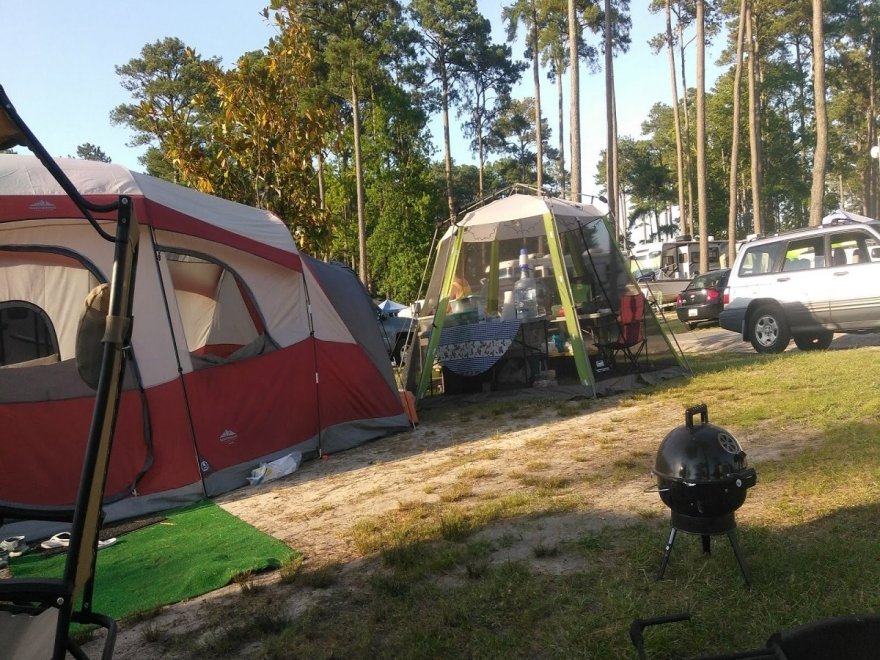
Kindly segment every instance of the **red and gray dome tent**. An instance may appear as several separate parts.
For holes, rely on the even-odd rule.
[[[130,195],[140,227],[140,254],[133,307],[134,327],[106,490],[108,519],[121,519],[219,494],[243,485],[252,468],[293,451],[335,452],[408,427],[378,328],[373,303],[353,273],[342,266],[320,262],[300,253],[284,224],[271,213],[214,197],[114,165],[73,159],[55,159],[58,166],[86,199],[99,203]],[[69,505],[74,501],[95,393],[80,380],[74,362],[75,338],[83,299],[96,284],[110,280],[111,256],[71,200],[35,157],[0,154],[0,442],[0,502],[33,505]],[[111,229],[116,217],[96,215],[98,221]]]

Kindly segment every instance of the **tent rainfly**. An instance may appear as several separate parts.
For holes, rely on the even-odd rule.
[[[420,341],[414,345],[409,362],[408,385],[421,400],[439,389],[446,393],[471,393],[541,387],[563,396],[593,396],[626,389],[688,373],[680,356],[648,305],[640,300],[636,332],[640,350],[637,360],[627,359],[614,348],[625,329],[621,304],[640,295],[625,260],[606,223],[605,214],[592,205],[532,194],[512,193],[468,213],[450,226],[438,243],[436,257],[420,320]],[[521,277],[520,254],[527,260],[529,274],[535,281],[537,311],[522,318],[512,307],[517,282]],[[454,300],[461,290],[471,295],[463,301]],[[437,368],[442,372],[442,384],[437,388]]]
[[[71,159],[56,160],[85,198],[100,203],[130,194],[142,229],[133,312],[135,323],[107,485],[107,519],[120,519],[175,506],[243,486],[253,467],[295,451],[330,453],[409,427],[378,329],[374,303],[351,270],[301,255],[284,224],[271,213],[213,197],[114,165]],[[82,301],[95,285],[109,280],[113,254],[35,157],[0,154],[0,428],[1,502],[9,504],[68,506],[74,501],[95,393],[79,378],[74,361],[75,339]]]

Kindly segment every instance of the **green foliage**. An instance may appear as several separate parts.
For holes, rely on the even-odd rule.
[[[489,149],[490,133],[491,127],[509,102],[510,93],[513,86],[520,78],[527,64],[512,60],[510,47],[491,43],[487,21],[483,24],[486,29],[482,32],[468,63],[463,82],[464,91],[459,114],[468,118],[462,126],[465,137],[471,137],[471,151],[477,155],[479,168],[483,169]]]
[[[77,147],[77,158],[108,163],[112,162],[111,158],[98,146],[90,143],[83,143]]]
[[[536,147],[535,108],[534,99],[530,97],[523,100],[510,100],[500,113],[492,129],[488,143],[492,152],[501,154],[501,158],[495,168],[500,173],[505,185],[510,185],[514,183],[535,184],[537,178],[536,167]],[[549,143],[551,132],[546,118],[542,117],[542,139],[544,156],[551,161],[557,159],[557,152]],[[545,175],[545,184],[551,186],[556,183]]]
[[[257,52],[242,55],[234,69],[224,71],[210,63],[206,66],[214,97],[218,100],[218,112],[212,116],[209,127],[212,141],[203,149],[172,151],[185,182],[197,188],[257,207],[270,209],[286,221],[301,247],[311,252],[326,241],[327,231],[315,180],[319,154],[325,149],[327,135],[339,125],[337,108],[316,85],[313,53],[307,32],[300,23],[280,13],[276,18],[280,34],[271,40],[265,54]]]
[[[416,296],[436,223],[450,216],[445,197],[448,183],[456,210],[515,182],[531,183],[536,179],[534,113],[529,100],[508,98],[525,67],[508,45],[493,43],[489,24],[474,0],[413,0],[405,5],[385,0],[272,0],[264,16],[279,28],[264,50],[245,54],[226,70],[217,58],[203,58],[174,36],[144,45],[138,57],[115,68],[132,100],[113,109],[110,121],[132,129],[132,145],[149,147],[141,160],[150,174],[272,210],[285,220],[303,248],[321,258],[357,265],[362,237],[371,258],[366,272],[372,291],[403,298]],[[753,4],[761,101],[763,215],[765,232],[778,231],[806,224],[815,134],[812,105],[810,3],[768,0]],[[870,148],[878,143],[873,93],[880,64],[880,16],[876,4],[825,0],[827,94],[830,127],[826,204],[880,216],[880,161],[870,158]],[[665,212],[677,203],[675,135],[670,105],[658,102],[645,119],[642,136],[621,138],[619,160],[630,225],[650,221],[650,234],[673,231]],[[710,3],[708,34],[727,40],[721,61],[727,68],[707,96],[708,231],[717,237],[726,237],[735,42],[739,2]],[[525,36],[527,58],[536,52],[552,81],[568,69],[567,0],[508,0],[503,15],[509,36]],[[478,166],[456,164],[465,154],[451,154],[450,183],[426,128],[430,116],[438,111],[445,88],[449,108],[456,108]],[[581,60],[595,73],[602,65],[605,2],[575,0]],[[747,117],[741,114],[737,239],[752,230]],[[555,110],[542,122],[545,182],[551,190],[565,186],[564,163],[549,145]],[[361,118],[361,183],[364,194],[364,237],[359,236],[352,102]],[[630,25],[628,1],[612,2],[615,53],[627,49]],[[674,26],[692,30],[693,2],[671,2]],[[694,127],[694,89],[680,91],[682,119],[686,105]],[[84,143],[79,158],[107,158],[99,148]],[[653,49],[665,47],[665,34],[652,38]],[[568,136],[557,135],[557,147],[568,150]],[[664,2],[653,0],[650,11],[664,13]],[[594,181],[604,190],[604,162]],[[694,155],[693,129],[685,151]],[[532,21],[539,30],[533,44]]]
[[[173,149],[182,150],[199,146],[208,140],[202,116],[216,110],[215,100],[210,94],[210,85],[204,63],[219,65],[219,58],[204,60],[177,38],[169,37],[144,46],[141,51],[141,56],[115,68],[122,87],[132,95],[134,103],[118,105],[110,114],[111,123],[128,126],[135,133],[130,145],[135,146],[149,145],[159,149],[158,153],[165,162],[158,170],[149,169],[154,163],[158,152],[153,152],[152,160],[144,162],[148,167],[148,173],[160,176],[167,175],[174,165],[168,151]],[[197,96],[201,99],[198,105],[193,102]]]
[[[367,233],[367,248],[370,256],[369,281],[376,296],[388,296],[398,300],[412,300],[417,297],[437,217],[442,217],[440,188],[434,179],[429,161],[430,145],[426,128],[427,116],[413,101],[411,94],[389,80],[364,107],[363,130],[361,138],[365,177]],[[326,206],[330,238],[326,246],[327,254],[352,266],[357,262],[357,235],[351,131],[346,129],[339,141],[336,156],[329,161],[326,173]]]

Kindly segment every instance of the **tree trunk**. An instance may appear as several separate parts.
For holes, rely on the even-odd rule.
[[[538,30],[538,15],[535,0],[531,0],[532,55],[532,60],[535,105],[535,127],[536,149],[536,186],[540,192],[543,187],[543,146],[540,86],[539,51]]]
[[[326,195],[324,177],[324,163],[325,165],[323,150],[319,150],[317,157],[317,177],[319,192],[319,204],[322,211],[326,210]]]
[[[612,143],[612,148],[614,165],[613,180],[613,186],[615,202],[614,211],[619,217],[620,227],[620,235],[625,237],[628,233],[626,215],[622,205],[622,195],[620,191],[619,171],[618,136],[618,127],[616,109],[616,88],[613,76],[613,65],[612,67],[611,95],[612,99],[612,134],[613,138]],[[626,248],[624,240],[623,248]]]
[[[696,75],[697,79],[696,100],[696,110],[697,134],[696,138],[697,164],[696,162],[700,256],[700,273],[708,271],[708,224],[706,178],[706,129],[705,106],[705,33],[704,0],[696,0],[696,38],[697,54]]]
[[[482,136],[482,120],[477,120],[476,124],[477,134],[478,158],[478,182],[479,194],[478,199],[482,200],[484,196],[484,185],[485,149]]]
[[[873,119],[876,115],[876,71],[874,63],[876,41],[872,32],[869,42],[869,51],[868,55],[869,67],[869,103],[867,119],[868,131],[868,148],[878,145],[878,151],[880,151],[880,140],[877,136],[877,131]],[[878,158],[871,158],[869,169],[869,183],[865,188],[866,193],[863,210],[864,214],[874,218],[880,217],[880,194],[878,194],[878,181],[880,181],[880,152]]]
[[[816,137],[816,146],[814,155],[810,210],[810,226],[817,226],[821,224],[824,206],[826,164],[828,147],[828,127],[826,106],[825,75],[825,65],[823,11],[823,0],[812,0],[813,74],[815,109]]]
[[[611,15],[612,9],[610,0],[605,0],[604,5],[605,18],[604,31],[605,86],[606,106],[606,175],[608,199],[608,210],[615,222],[616,229],[615,233],[619,235],[619,219],[616,212],[617,202],[617,196],[614,184],[614,174],[616,166],[614,145],[613,78],[612,24]]]
[[[571,199],[576,202],[580,201],[581,191],[581,147],[580,124],[579,95],[579,58],[578,53],[579,33],[575,9],[575,0],[568,0],[568,18],[570,61],[570,75],[571,97],[570,101],[571,161]]]
[[[728,263],[732,264],[736,251],[737,186],[738,176],[738,157],[740,133],[740,100],[742,69],[743,45],[746,11],[746,0],[741,0],[737,39],[735,72],[734,76],[732,132],[729,180],[728,237]]]
[[[751,174],[753,227],[754,234],[763,234],[763,227],[761,193],[761,165],[762,161],[760,129],[760,113],[756,74],[756,53],[757,49],[753,37],[753,27],[752,0],[747,0],[746,31],[746,42],[748,46],[748,75],[750,156]]]
[[[564,121],[564,100],[562,76],[563,63],[561,57],[555,66],[557,74],[556,76],[558,103],[558,129],[559,151],[558,167],[559,169],[559,187],[563,194],[566,188],[565,156]]]
[[[449,219],[454,220],[456,213],[453,193],[452,174],[451,143],[449,121],[449,83],[446,71],[445,64],[441,61],[441,91],[442,113],[443,136],[444,142],[444,157],[447,199]]]
[[[679,225],[684,231],[685,227],[683,220],[686,209],[685,202],[683,149],[682,145],[681,124],[679,112],[679,102],[677,90],[677,78],[675,66],[675,57],[673,45],[673,38],[671,20],[671,0],[666,0],[665,4],[666,22],[666,35],[673,105],[673,116],[676,142],[677,178],[679,213]]]
[[[683,26],[679,16],[678,30],[679,34],[680,58],[680,63],[683,93],[683,109],[685,117],[684,126],[685,130],[684,134],[685,154],[685,166],[687,177],[687,190],[688,194],[687,215],[687,223],[686,230],[691,236],[695,236],[693,217],[694,200],[693,199],[693,169],[691,161],[691,141],[690,118],[688,103],[688,90],[686,82],[686,72],[684,52],[685,45],[684,40]]]
[[[795,47],[795,62],[797,69],[798,103],[797,113],[799,126],[801,147],[799,155],[800,166],[800,170],[805,176],[808,169],[806,147],[807,125],[807,114],[806,73],[804,70],[803,59],[801,53],[801,45],[800,36],[796,36],[794,45]],[[797,211],[799,224],[802,224],[806,216],[808,216],[808,211],[803,203],[799,203]]]
[[[363,176],[361,157],[361,131],[359,109],[359,99],[353,74],[351,80],[353,138],[354,148],[358,230],[358,245],[359,259],[358,268],[359,276],[363,284],[369,289],[368,278],[368,263],[366,249],[366,227],[364,201]]]

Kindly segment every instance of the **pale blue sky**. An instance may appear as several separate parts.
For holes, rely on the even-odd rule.
[[[0,0],[0,14],[8,27],[0,44],[0,81],[18,111],[51,154],[57,156],[75,155],[77,146],[88,141],[99,146],[114,162],[141,171],[137,158],[143,152],[126,146],[132,136],[125,127],[111,125],[108,117],[112,107],[132,100],[121,86],[113,68],[138,56],[143,45],[170,36],[178,37],[205,57],[220,56],[227,67],[233,64],[242,53],[264,47],[273,31],[260,14],[267,0],[153,0],[147,3],[124,0],[53,1],[49,0]],[[654,102],[670,103],[670,87],[666,55],[652,55],[646,41],[663,27],[663,17],[649,15],[640,0],[633,3],[633,41],[630,52],[614,60],[618,93],[618,121],[620,135],[640,136],[640,126]],[[604,75],[581,72],[584,192],[598,190],[593,181],[596,161],[605,141]],[[556,87],[545,79],[542,83],[542,102],[553,133],[552,144],[557,144]],[[507,1],[478,0],[483,13],[492,21],[498,41],[504,38],[499,9]],[[473,162],[460,138],[453,147],[453,158],[458,162]],[[531,75],[529,71],[515,96],[532,96]],[[435,144],[440,147],[439,122],[434,122]],[[514,47],[514,55],[522,57],[522,44]],[[689,62],[689,82],[693,84],[693,62]],[[706,80],[710,88],[714,74]],[[687,53],[694,59],[693,47]]]

